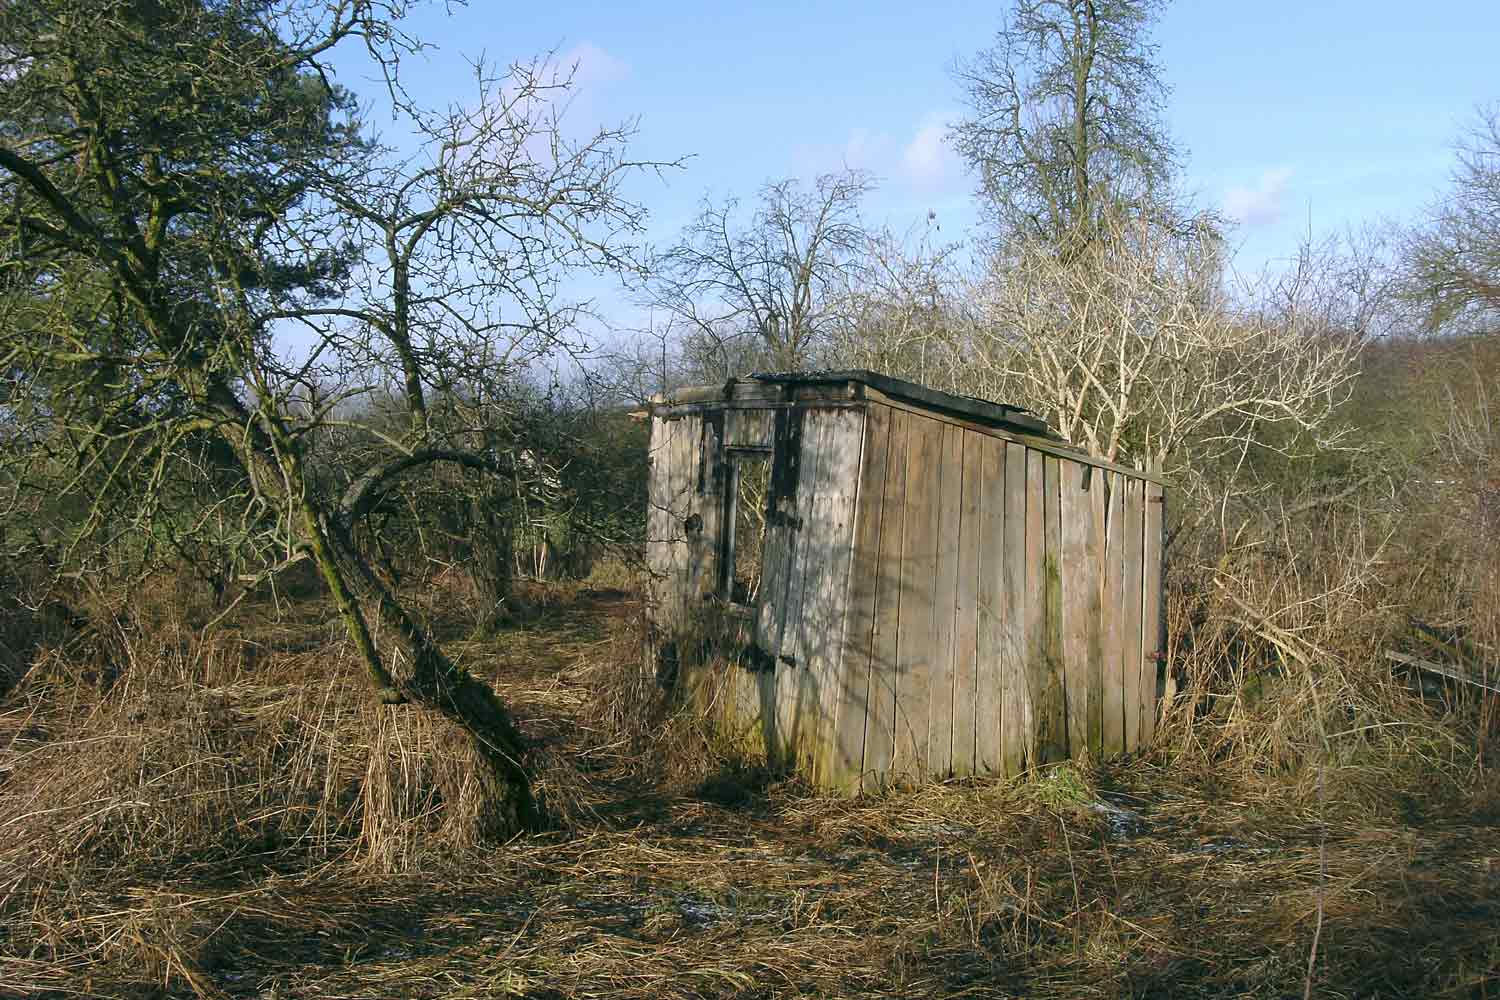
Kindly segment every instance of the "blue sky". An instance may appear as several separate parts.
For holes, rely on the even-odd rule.
[[[689,219],[704,193],[750,195],[766,179],[817,174],[846,164],[872,170],[883,184],[867,205],[871,220],[903,231],[935,212],[944,238],[962,239],[975,221],[971,182],[942,141],[944,126],[962,112],[951,70],[954,60],[990,43],[1006,7],[951,2],[778,2],[753,5],[666,2],[498,5],[478,0],[448,17],[438,8],[419,10],[409,27],[439,48],[404,67],[415,94],[431,102],[465,99],[471,91],[465,58],[480,55],[505,63],[555,49],[580,65],[573,125],[640,117],[636,154],[665,160],[691,154],[687,167],[663,180],[641,178],[631,193],[652,211],[651,238],[664,243]],[[1162,17],[1155,34],[1171,96],[1166,119],[1187,156],[1186,183],[1201,201],[1237,218],[1238,267],[1251,271],[1294,252],[1299,237],[1384,218],[1409,220],[1446,183],[1454,137],[1479,102],[1500,99],[1500,0],[1442,0],[1425,4],[1345,0],[1177,1]],[[346,71],[343,80],[364,93],[358,77]]]

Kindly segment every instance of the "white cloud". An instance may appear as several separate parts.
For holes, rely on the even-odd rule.
[[[852,128],[842,141],[832,137],[826,142],[798,145],[791,150],[797,170],[808,177],[844,169],[867,170],[878,176],[886,174],[896,146],[892,138],[886,133],[861,127]]]
[[[948,114],[933,112],[920,119],[912,132],[897,132],[861,127],[851,128],[842,140],[800,147],[797,154],[805,172],[818,173],[845,168],[868,170],[883,182],[893,180],[895,189],[927,198],[955,191],[963,174],[960,160],[946,140]],[[902,133],[911,137],[903,142]]]
[[[954,150],[945,140],[947,129],[942,116],[930,113],[918,128],[912,139],[905,147],[902,154],[902,170],[907,179],[915,185],[924,188],[937,188],[958,174],[958,166]]]
[[[1229,217],[1248,227],[1272,224],[1279,220],[1283,213],[1283,200],[1288,182],[1294,173],[1290,167],[1280,167],[1264,171],[1253,185],[1237,186],[1227,191],[1223,198],[1224,210]]]
[[[565,74],[570,71],[574,71],[574,81],[581,86],[610,84],[624,79],[630,75],[629,65],[603,48],[589,41],[582,41],[557,57],[561,71]]]

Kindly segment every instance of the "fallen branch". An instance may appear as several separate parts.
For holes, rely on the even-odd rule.
[[[1388,660],[1422,671],[1439,675],[1446,678],[1475,686],[1494,693],[1500,693],[1500,687],[1487,678],[1500,676],[1500,671],[1492,671],[1486,668],[1481,675],[1476,675],[1467,669],[1455,664],[1445,664],[1416,657],[1393,650],[1387,650],[1385,655]]]

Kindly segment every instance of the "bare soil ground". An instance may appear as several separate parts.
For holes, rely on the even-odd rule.
[[[449,635],[449,649],[499,687],[536,743],[539,785],[557,819],[556,830],[475,852],[414,835],[399,873],[373,863],[359,821],[369,748],[309,740],[359,731],[361,690],[334,666],[348,657],[317,613],[238,636],[258,650],[253,662],[198,656],[150,694],[178,706],[160,716],[117,693],[88,700],[88,682],[70,675],[24,684],[0,709],[0,994],[9,997],[1210,997],[1486,997],[1500,994],[1500,819],[1481,779],[1467,797],[1383,794],[1355,771],[1288,776],[1280,794],[1275,782],[1174,767],[1168,754],[1085,769],[1062,766],[1020,782],[965,782],[877,799],[834,800],[746,765],[714,759],[709,744],[610,723],[633,706],[606,704],[624,689],[610,675],[630,670],[627,595],[589,591],[482,639]],[[161,800],[219,802],[201,842],[150,796],[208,758],[234,761],[248,794],[227,799],[204,783]],[[203,703],[218,707],[172,740],[195,740],[201,757],[168,767],[151,765],[146,734],[188,724]],[[113,733],[136,751],[109,750],[116,770],[136,777],[63,795],[56,787],[100,762],[90,748]],[[302,793],[268,796],[255,774],[312,774],[323,775]],[[671,766],[667,753],[704,755]]]

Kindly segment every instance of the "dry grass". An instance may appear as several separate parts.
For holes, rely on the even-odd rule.
[[[1500,787],[1462,759],[1462,726],[1410,726],[1413,774],[1442,758],[1425,785],[1391,778],[1388,754],[1349,749],[1338,735],[1321,757],[1290,722],[1287,743],[1301,748],[1286,768],[1206,766],[1181,738],[1150,759],[1095,768],[1059,767],[1020,783],[969,782],[878,800],[827,799],[726,756],[700,727],[662,705],[639,667],[631,604],[619,595],[576,591],[481,639],[453,620],[448,648],[502,690],[536,744],[533,763],[556,829],[483,852],[442,836],[442,743],[398,710],[369,707],[341,640],[315,601],[276,624],[248,616],[207,640],[158,622],[148,634],[125,624],[112,673],[51,653],[4,704],[0,730],[0,996],[399,997],[1301,996],[1315,928],[1314,996],[1487,996],[1500,988]],[[1248,708],[1267,729],[1306,702],[1272,689]]]

